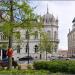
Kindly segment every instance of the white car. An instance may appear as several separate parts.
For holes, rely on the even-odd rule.
[[[55,56],[51,56],[50,58],[51,60],[55,60],[59,59],[59,58]]]

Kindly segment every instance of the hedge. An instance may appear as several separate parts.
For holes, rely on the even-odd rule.
[[[38,61],[33,63],[33,65],[34,69],[39,70],[47,70],[51,72],[55,72],[53,73],[59,72],[70,73],[75,74],[75,60],[62,60],[64,61],[58,60],[54,60],[52,61]]]

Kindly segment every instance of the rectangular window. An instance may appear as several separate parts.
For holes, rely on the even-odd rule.
[[[17,45],[17,53],[20,53],[20,45]]]
[[[26,39],[29,39],[30,38],[29,33],[30,32],[26,31],[26,37],[25,35]]]
[[[38,39],[38,31],[35,31],[35,39]]]
[[[28,52],[27,48],[27,44],[26,47],[26,54]]]

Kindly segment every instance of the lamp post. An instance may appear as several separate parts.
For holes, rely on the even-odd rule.
[[[29,63],[29,31],[27,29],[27,36],[26,34],[27,42],[27,46],[28,58],[28,65]]]
[[[29,37],[30,39],[29,34],[29,30],[27,29],[26,37],[27,41],[27,46],[28,58],[28,65],[29,63]],[[28,20],[28,19],[25,21],[37,21],[37,19]]]

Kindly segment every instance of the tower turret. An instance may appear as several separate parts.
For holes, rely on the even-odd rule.
[[[73,29],[75,29],[75,16],[72,22],[73,23],[72,28]]]
[[[47,6],[47,15],[49,12],[48,7],[48,3]]]

